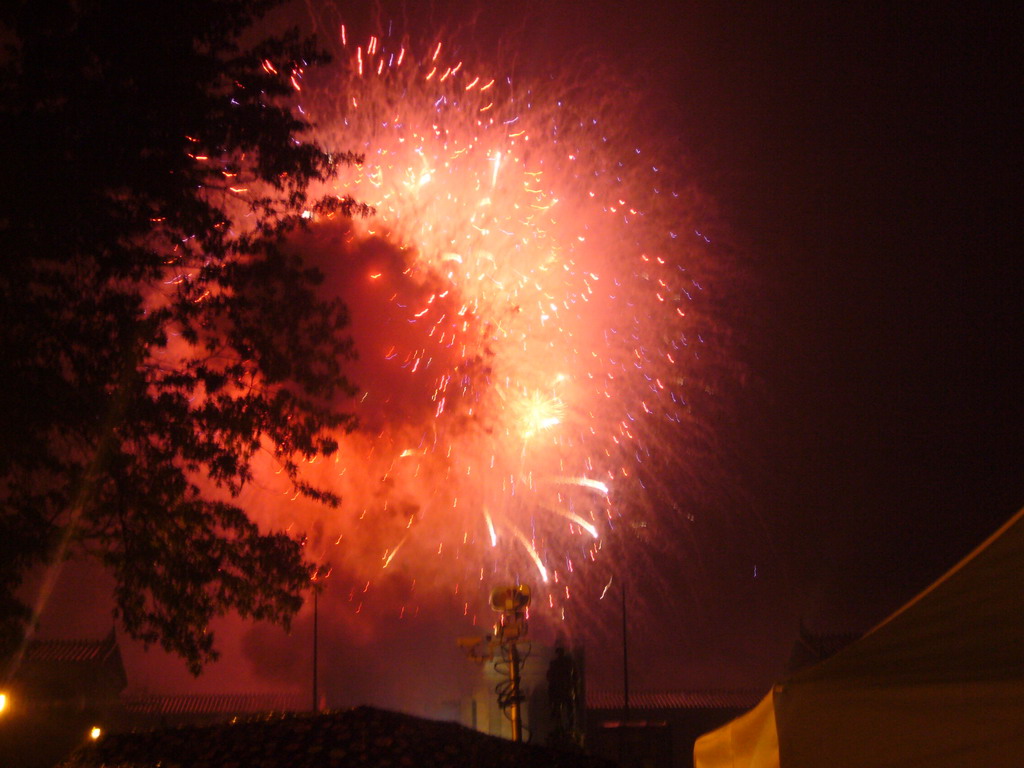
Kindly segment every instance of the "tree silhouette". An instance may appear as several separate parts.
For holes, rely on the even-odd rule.
[[[305,70],[326,60],[313,42],[292,31],[241,44],[276,0],[14,0],[0,8],[0,122],[5,126],[0,159],[6,177],[0,193],[0,451],[0,650],[13,648],[31,614],[16,594],[28,570],[81,550],[99,558],[116,578],[117,613],[130,635],[182,655],[195,673],[216,655],[208,621],[228,611],[287,624],[311,575],[297,538],[260,531],[236,502],[259,451],[273,455],[300,494],[333,506],[339,499],[301,479],[300,462],[336,450],[336,435],[352,425],[342,403],[354,392],[342,369],[353,353],[343,304],[318,295],[319,274],[280,246],[308,210],[347,216],[367,210],[350,199],[311,199],[308,185],[328,179],[338,164],[360,161],[350,154],[332,154],[304,137],[310,126],[291,108]]]

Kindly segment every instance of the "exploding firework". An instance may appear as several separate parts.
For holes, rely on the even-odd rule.
[[[344,575],[346,592],[357,607],[376,582],[399,578],[411,587],[441,584],[474,612],[483,593],[498,583],[525,582],[535,588],[535,604],[559,617],[578,593],[597,597],[634,534],[645,527],[656,538],[670,535],[682,487],[699,483],[696,453],[708,446],[707,421],[692,400],[706,398],[719,350],[705,299],[712,249],[696,221],[694,195],[680,181],[678,161],[634,139],[656,140],[624,88],[609,99],[607,83],[594,76],[547,78],[527,83],[450,52],[443,41],[422,45],[387,36],[355,41],[343,25],[338,31],[337,63],[327,77],[294,82],[321,144],[363,152],[366,161],[341,173],[327,192],[369,203],[376,214],[356,221],[317,220],[294,245],[322,267],[329,287],[348,303],[359,360],[351,374],[363,392],[353,407],[361,422],[336,456],[309,467],[310,474],[344,498],[340,510],[315,509],[300,499],[279,508],[272,522],[308,531],[318,518],[310,556],[332,562]],[[402,612],[415,602],[406,588]]]

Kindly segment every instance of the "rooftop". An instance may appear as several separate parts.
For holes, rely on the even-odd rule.
[[[24,660],[31,662],[104,662],[118,652],[115,636],[112,631],[106,638],[99,640],[65,639],[43,640],[32,640],[26,647]]]
[[[764,695],[763,691],[665,691],[661,692],[631,692],[629,698],[630,709],[643,710],[741,709],[749,709],[756,705]],[[623,691],[595,691],[587,690],[587,708],[596,710],[605,709],[622,709],[624,702]]]
[[[288,712],[301,711],[310,706],[310,697],[284,693],[238,693],[232,694],[143,695],[122,696],[122,700],[127,710],[133,714],[158,715],[253,713],[260,712]]]
[[[537,746],[516,743],[479,733],[454,723],[439,722],[367,707],[318,714],[262,717],[218,726],[177,728],[137,733],[111,734],[80,750],[63,763],[61,768],[97,768],[114,765],[123,768],[149,768],[155,765],[183,765],[192,768],[222,768],[229,765],[256,766],[263,768],[340,768],[347,766],[429,765],[438,768],[473,768],[484,765],[495,768],[608,768],[608,762],[576,753],[562,752]]]

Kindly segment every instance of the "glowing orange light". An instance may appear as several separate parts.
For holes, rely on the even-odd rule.
[[[688,212],[672,201],[672,164],[647,159],[639,165],[632,135],[658,136],[632,112],[618,115],[608,84],[553,80],[552,86],[501,76],[479,61],[451,61],[440,41],[420,50],[390,32],[348,49],[344,24],[337,39],[338,81],[326,86],[302,79],[304,107],[315,119],[314,137],[324,146],[345,146],[357,135],[366,159],[324,185],[323,194],[361,199],[375,207],[373,216],[343,223],[314,219],[310,228],[338,227],[339,272],[327,267],[325,284],[351,307],[354,345],[364,353],[352,378],[364,387],[353,406],[361,425],[341,439],[334,461],[302,466],[346,501],[328,515],[300,497],[267,513],[269,524],[309,531],[311,518],[325,521],[325,540],[346,548],[339,573],[349,581],[351,608],[360,613],[359,593],[386,567],[388,582],[417,575],[422,583],[468,584],[473,592],[487,588],[495,573],[532,573],[555,616],[569,598],[597,597],[601,584],[583,586],[601,557],[604,533],[639,506],[660,504],[658,482],[647,483],[649,471],[668,471],[671,457],[660,441],[686,434],[694,415],[682,388],[700,387],[706,311],[688,312],[699,293],[702,238],[684,244]],[[288,475],[267,473],[269,485],[292,498]],[[387,291],[368,291],[365,280],[380,281],[387,269]],[[657,470],[642,466],[657,455]]]

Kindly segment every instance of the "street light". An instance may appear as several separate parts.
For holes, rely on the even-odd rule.
[[[493,659],[497,648],[502,653],[501,661],[509,664],[509,679],[498,688],[498,702],[500,707],[508,713],[512,728],[512,742],[522,741],[522,730],[520,704],[522,700],[520,666],[524,660],[520,658],[517,645],[527,634],[526,612],[531,601],[531,591],[528,585],[517,584],[494,588],[490,595],[490,605],[493,611],[500,613],[501,617],[491,637],[464,637],[457,641],[471,659],[482,662]]]
[[[501,648],[509,650],[509,687],[506,699],[508,704],[512,730],[512,741],[522,742],[521,689],[520,660],[517,643],[526,635],[527,629],[525,613],[530,604],[531,590],[527,585],[518,584],[510,586],[496,588],[491,592],[490,601],[492,610],[502,613],[500,624],[496,629],[498,642]]]

